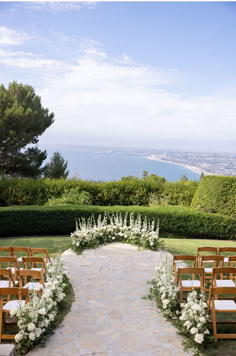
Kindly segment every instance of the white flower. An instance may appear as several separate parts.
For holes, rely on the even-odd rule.
[[[190,330],[190,332],[193,336],[194,335],[198,333],[198,329],[194,327],[193,326]]]
[[[193,305],[192,308],[194,311],[200,311],[201,309],[200,305],[196,303],[196,304]]]
[[[199,321],[203,324],[207,323],[206,322],[206,318],[204,317],[200,317]]]
[[[184,323],[184,328],[185,326],[188,330],[192,325],[192,323],[188,320]]]
[[[16,343],[18,343],[23,339],[23,335],[21,332],[15,335],[15,339]]]
[[[197,333],[194,338],[195,342],[199,344],[203,344],[202,343],[204,340],[204,335],[203,334],[199,334]]]
[[[38,313],[41,315],[46,315],[46,309],[44,308],[42,308],[38,310]]]
[[[37,328],[36,327],[35,332],[37,338],[41,335],[42,331],[42,329],[41,328]]]
[[[34,332],[30,332],[29,335],[30,340],[34,341],[36,337],[36,336]]]
[[[28,329],[29,331],[33,331],[35,328],[35,324],[31,322],[28,324]]]

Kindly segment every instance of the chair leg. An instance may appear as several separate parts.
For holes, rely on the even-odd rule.
[[[213,328],[214,342],[217,343],[217,333],[216,320],[216,316],[215,309],[214,300],[212,300],[212,324]]]
[[[0,299],[0,342],[1,344],[2,336],[2,322],[3,314],[2,316],[3,313],[3,309],[2,311],[3,306],[3,302],[1,298]]]

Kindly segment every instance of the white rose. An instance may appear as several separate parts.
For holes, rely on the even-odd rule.
[[[34,332],[30,332],[29,335],[30,340],[34,341],[36,337],[36,336]]]
[[[194,327],[193,326],[190,330],[190,333],[193,335],[198,333],[198,329]]]
[[[19,333],[15,335],[15,339],[16,343],[20,342],[23,338],[23,334],[21,333]]]
[[[46,309],[44,308],[42,308],[38,310],[38,313],[42,315],[45,315],[46,313]]]
[[[186,321],[184,324],[184,328],[185,326],[188,330],[191,326],[193,324],[189,321]]]
[[[203,334],[199,334],[197,333],[194,338],[195,342],[201,344],[202,344],[202,343],[204,340],[204,335]]]
[[[35,331],[36,337],[39,337],[41,335],[42,331],[42,329],[40,328],[36,328]]]
[[[31,322],[28,324],[28,329],[29,331],[33,331],[35,328],[35,324]]]
[[[200,317],[199,321],[203,324],[206,323],[206,318],[204,317]]]

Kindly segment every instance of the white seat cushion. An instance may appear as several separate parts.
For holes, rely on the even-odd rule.
[[[236,303],[234,301],[230,300],[217,300],[213,301],[215,302],[215,309],[219,311],[222,310],[235,310],[236,312]]]
[[[212,268],[206,268],[204,269],[205,273],[212,273]]]
[[[8,288],[9,286],[9,281],[7,280],[1,280],[0,283],[0,288]],[[13,287],[13,285],[11,281],[10,283],[10,287]]]
[[[216,280],[216,287],[235,287],[235,283],[231,280],[230,279],[228,280]]]
[[[226,264],[229,260],[229,258],[227,257],[226,258],[225,256],[224,261]]]
[[[14,274],[15,274],[16,269],[13,267],[7,267],[7,269],[10,269],[13,275]],[[21,271],[23,268],[20,268]]]
[[[13,300],[11,301],[10,301],[3,306],[3,310],[8,310],[13,311],[11,310],[16,310],[20,307],[23,307],[25,305],[25,301],[23,300]]]
[[[184,288],[193,287],[200,287],[200,281],[198,280],[182,280],[182,285]]]
[[[30,282],[26,284],[23,288],[28,288],[26,289],[38,291],[43,288],[43,285],[41,283],[37,282]]]
[[[40,271],[42,271],[42,268],[31,268],[31,270]]]
[[[19,262],[23,262],[22,259],[22,257],[20,257],[16,260]]]

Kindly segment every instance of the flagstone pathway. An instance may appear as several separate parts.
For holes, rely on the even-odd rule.
[[[95,249],[85,250],[82,255],[77,255],[71,250],[64,252],[63,258],[67,271],[75,292],[75,300],[70,311],[65,318],[61,326],[55,330],[55,334],[49,338],[45,348],[38,347],[27,354],[31,356],[113,356],[182,356],[191,354],[183,351],[180,336],[176,334],[176,329],[158,311],[153,301],[145,300],[140,298],[148,293],[149,286],[146,282],[154,278],[156,265],[165,258],[165,254],[161,252],[155,252],[148,250],[139,250],[135,247],[127,244],[114,243]]]

